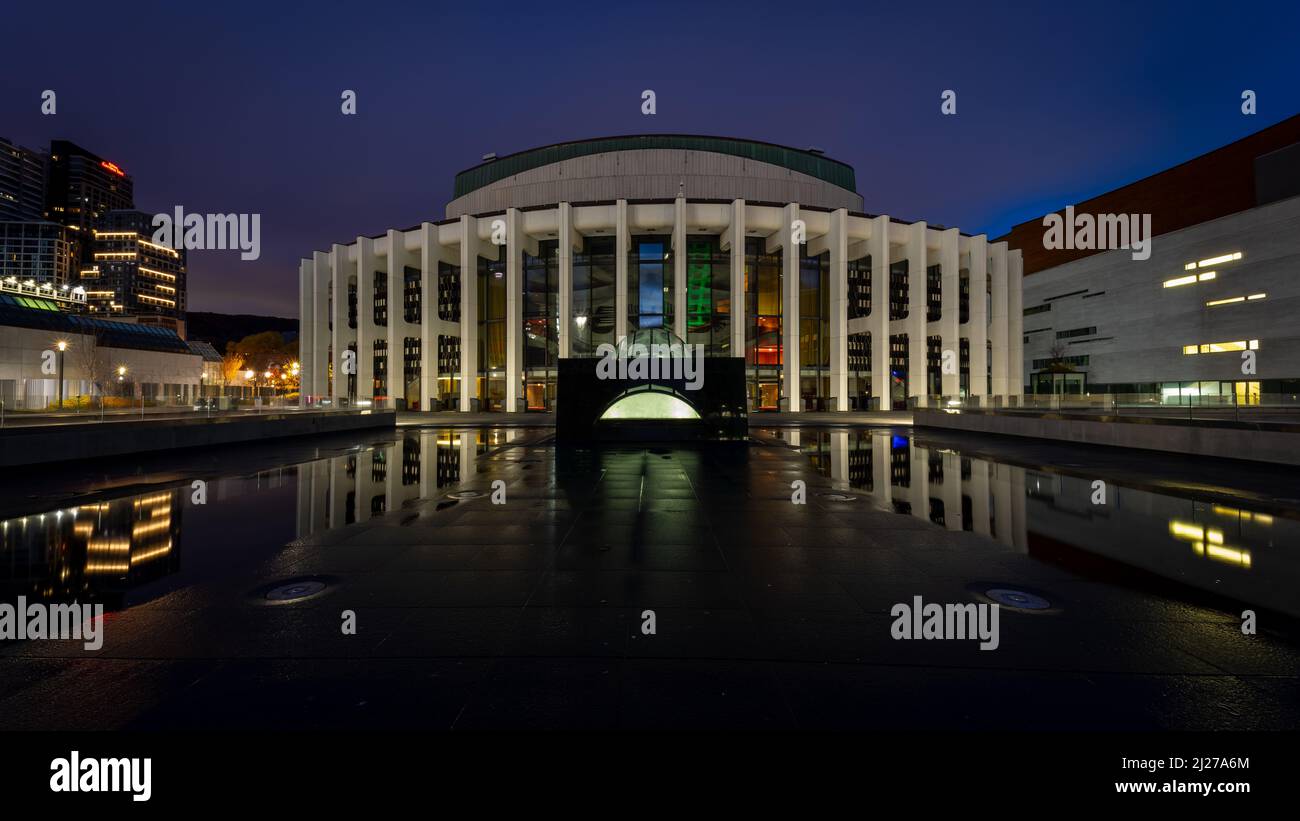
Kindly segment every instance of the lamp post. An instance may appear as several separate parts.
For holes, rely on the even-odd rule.
[[[59,410],[62,410],[64,399],[64,354],[67,348],[67,342],[63,340],[59,340],[56,344],[58,355],[58,402]]]

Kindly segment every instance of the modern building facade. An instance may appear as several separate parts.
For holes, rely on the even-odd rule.
[[[109,211],[99,219],[102,228],[92,231],[92,262],[79,272],[80,283],[86,290],[90,311],[103,314],[124,314],[147,319],[152,317],[165,318],[175,321],[183,320],[186,308],[186,256],[184,250],[177,250],[153,242],[152,215],[132,210]]]
[[[1154,233],[1149,259],[1136,259],[1129,249],[1088,252],[1042,251],[1044,227],[1041,219],[1013,229],[1010,241],[1022,243],[1030,274],[1024,278],[1024,378],[1028,393],[1147,395],[1169,403],[1256,404],[1273,400],[1295,402],[1300,393],[1300,279],[1300,116],[1292,119],[1169,170],[1073,207],[1076,214],[1150,214]]]
[[[65,226],[42,220],[29,221],[0,221],[0,279],[7,279],[65,290],[75,286],[74,265],[74,245],[69,238],[69,231]]]
[[[705,349],[707,356],[744,357],[750,410],[890,408],[965,396],[996,404],[1014,402],[1020,391],[1018,364],[1021,360],[1020,254],[981,235],[864,213],[851,167],[814,152],[737,139],[653,135],[564,143],[488,161],[458,175],[445,218],[319,250],[300,264],[302,395],[310,400],[394,400],[412,409],[549,410],[555,408],[558,359],[595,356],[599,344],[616,342],[639,330],[662,328]]]
[[[78,264],[88,267],[93,263],[93,231],[102,228],[101,220],[111,211],[134,209],[133,179],[119,166],[69,141],[53,139],[50,146],[45,204],[45,218],[66,226],[71,230]]]
[[[0,221],[25,220],[40,220],[44,218],[44,207],[46,187],[46,170],[45,157],[43,153],[15,145],[4,138],[0,138]]]
[[[185,403],[200,395],[205,373],[203,355],[191,349],[173,330],[120,319],[106,319],[84,311],[84,295],[32,288],[0,282],[0,400],[6,409],[44,409],[57,405],[62,382],[62,396],[68,404],[100,396],[144,399],[156,402]],[[48,366],[52,357],[57,366],[52,372]]]

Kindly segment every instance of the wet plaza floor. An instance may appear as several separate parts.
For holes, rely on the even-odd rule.
[[[109,606],[98,651],[68,640],[0,644],[0,729],[610,728],[1021,729],[1300,729],[1300,480],[1272,468],[931,434],[905,428],[759,429],[744,446],[556,448],[547,429],[406,429],[402,431],[144,460],[132,469],[28,477],[3,488],[0,601],[93,599]],[[983,651],[976,640],[896,640],[892,608],[918,598],[927,603],[1002,602],[998,647]],[[1242,611],[1254,610],[1258,632],[1243,634]]]

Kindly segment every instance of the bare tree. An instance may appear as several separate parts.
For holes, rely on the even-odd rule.
[[[95,333],[81,334],[73,346],[74,358],[82,379],[90,383],[93,392],[100,397],[101,411],[103,406],[104,387],[110,377],[110,366],[107,360],[107,356],[100,343],[99,335]]]

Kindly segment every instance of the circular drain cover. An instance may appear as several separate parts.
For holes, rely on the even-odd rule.
[[[985,595],[990,599],[999,604],[1008,607],[1026,610],[1044,610],[1051,609],[1052,605],[1050,601],[1038,595],[1026,591],[1006,588],[989,588],[984,591]]]
[[[447,493],[447,498],[458,500],[468,500],[482,497],[484,494],[477,491],[469,490]]]
[[[835,493],[820,494],[824,498],[831,501],[846,502],[855,500],[858,497],[850,495]]]
[[[327,585],[320,581],[307,579],[293,582],[275,587],[265,593],[265,599],[272,601],[293,601],[311,597],[323,591]]]

